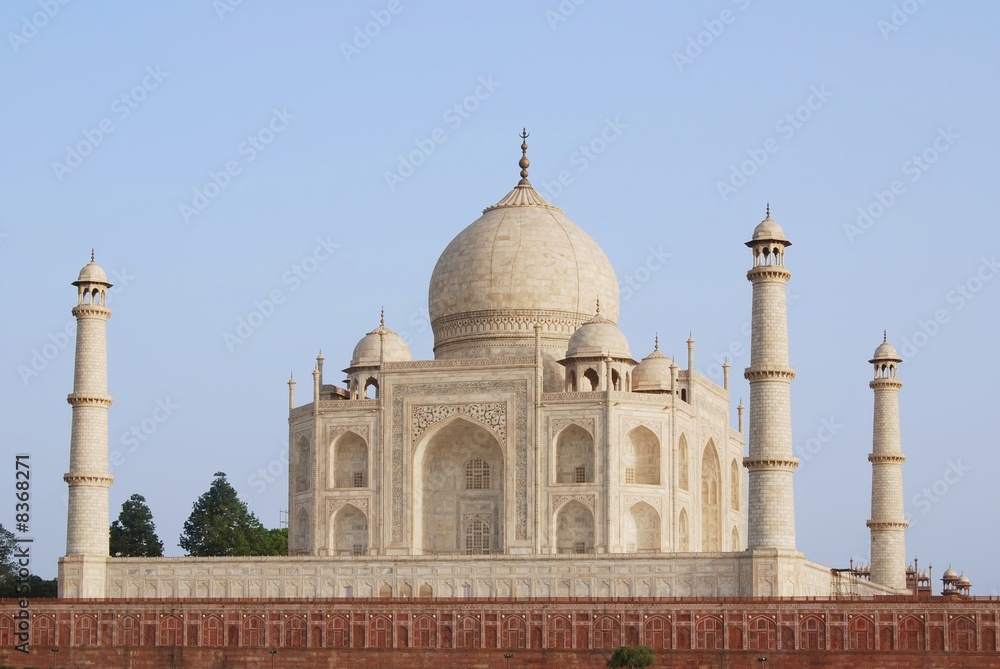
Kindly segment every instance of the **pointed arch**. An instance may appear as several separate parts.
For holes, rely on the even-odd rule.
[[[207,647],[220,647],[224,645],[224,636],[225,628],[223,620],[220,616],[213,615],[209,615],[202,620],[201,629],[202,641],[201,645]]]
[[[369,539],[368,522],[366,514],[360,509],[352,504],[346,504],[334,512],[330,526],[332,530],[329,544],[333,555],[342,556],[359,556],[368,554]]]
[[[640,425],[629,432],[626,436],[623,454],[624,484],[655,485],[660,485],[660,443],[658,437],[648,428]]]
[[[678,519],[678,550],[681,552],[686,552],[690,551],[690,540],[688,515],[686,509],[681,509]]]
[[[689,491],[689,449],[686,437],[683,433],[679,438],[678,453],[678,485],[681,490]]]
[[[924,623],[918,616],[907,616],[899,621],[898,627],[899,631],[900,650],[924,650],[925,644],[925,628]],[[888,640],[884,633],[887,628],[883,628],[883,636],[881,646],[881,650],[891,649],[892,645],[892,639],[891,630],[889,630]]]
[[[701,472],[701,494],[702,542],[701,551],[706,552],[717,552],[722,550],[722,504],[721,467],[716,447],[714,441],[710,439],[703,452]]]
[[[516,615],[510,615],[505,618],[501,624],[500,635],[500,647],[511,649],[526,648],[527,627],[525,621],[520,617]]]
[[[799,648],[809,650],[822,650],[826,649],[826,623],[824,619],[818,616],[812,615],[807,615],[800,620],[799,627]]]
[[[76,618],[74,626],[74,633],[75,645],[82,646],[94,646],[98,645],[98,624],[95,616],[89,615],[82,615]]]
[[[558,553],[576,553],[580,554],[593,552],[594,542],[594,516],[590,509],[578,501],[574,500],[565,504],[557,510],[554,525],[556,529],[555,545]]]
[[[875,626],[873,621],[862,615],[858,615],[851,618],[848,623],[848,649],[866,651],[875,650]]]
[[[697,649],[712,650],[722,650],[724,638],[723,629],[723,625],[721,617],[713,615],[707,615],[700,618],[695,625],[695,640]]]
[[[312,471],[311,462],[311,451],[309,441],[304,435],[296,443],[294,451],[293,463],[294,481],[293,488],[294,492],[299,493],[307,491],[311,488],[311,475]]]
[[[310,534],[310,516],[308,510],[303,507],[295,514],[292,538],[295,550],[302,552],[309,552],[309,547],[308,542]]]
[[[600,387],[599,375],[593,368],[589,368],[583,373],[583,378],[585,381],[583,391],[598,391]]]
[[[416,548],[423,554],[447,554],[503,551],[504,528],[505,466],[503,449],[495,434],[481,423],[464,415],[456,414],[437,423],[426,431],[414,451],[413,468],[413,503],[412,514]],[[468,545],[469,534],[465,532],[471,524],[476,524],[477,532],[472,533],[482,541]]]
[[[297,647],[302,648],[306,647],[307,641],[307,624],[304,616],[293,614],[288,617],[285,621],[284,628],[284,645],[287,647]]]
[[[576,424],[570,424],[557,434],[555,451],[556,459],[555,463],[556,483],[590,483],[594,481],[594,439],[590,432]]]
[[[661,521],[659,513],[650,505],[644,502],[638,502],[629,509],[625,519],[623,541],[626,552],[659,552],[661,547],[661,536],[660,529]]]
[[[976,624],[969,616],[957,615],[948,623],[948,647],[949,651],[955,651],[964,652],[977,650],[976,635]]]
[[[665,650],[672,649],[671,628],[670,620],[666,617],[661,615],[651,615],[645,621],[643,627],[643,644],[651,647],[654,651]]]
[[[336,488],[363,488],[368,487],[369,472],[369,464],[368,445],[365,439],[355,432],[348,430],[341,435],[334,441],[332,449],[332,486]]]
[[[735,526],[732,528],[730,540],[731,541],[730,550],[734,552],[738,552],[743,550],[742,544],[740,540],[739,528]]]
[[[774,650],[777,646],[777,625],[775,621],[766,616],[756,616],[749,621],[747,628],[747,636],[748,648],[751,650]]]
[[[732,510],[739,511],[740,507],[741,487],[741,469],[735,457],[731,462],[730,471],[730,505]]]

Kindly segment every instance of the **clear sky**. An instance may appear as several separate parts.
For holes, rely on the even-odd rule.
[[[901,401],[909,556],[935,566],[935,581],[949,564],[968,573],[978,594],[1000,593],[994,514],[1000,503],[995,425],[1000,236],[996,222],[998,3],[729,1],[695,3],[574,1],[481,3],[384,0],[346,3],[234,0],[99,4],[53,0],[11,0],[0,7],[0,75],[5,99],[0,109],[0,253],[8,280],[0,370],[7,495],[0,522],[13,527],[14,452],[31,454],[35,570],[50,578],[65,547],[65,506],[72,380],[71,285],[92,249],[116,286],[109,329],[113,518],[132,492],[146,496],[169,554],[181,555],[176,543],[192,504],[221,469],[267,526],[277,526],[286,506],[287,378],[299,378],[299,403],[309,401],[309,375],[320,347],[333,381],[385,305],[387,325],[406,336],[417,359],[432,357],[426,288],[435,261],[450,239],[516,184],[521,126],[529,128],[532,183],[605,248],[622,282],[621,322],[636,358],[648,354],[658,331],[662,350],[683,362],[689,329],[697,341],[696,368],[717,381],[725,355],[733,362],[732,406],[747,397],[750,250],[743,246],[768,203],[789,238],[791,360],[798,374],[792,386],[798,546],[810,558],[835,567],[868,560],[872,402],[869,360],[885,329],[903,356]]]

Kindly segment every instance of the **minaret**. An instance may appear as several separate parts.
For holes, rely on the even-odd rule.
[[[784,267],[784,251],[790,245],[781,228],[771,217],[768,205],[766,218],[754,229],[752,240],[746,243],[753,251],[753,268],[746,274],[753,287],[751,347],[750,365],[743,374],[750,384],[748,455],[743,461],[748,470],[748,513],[749,517],[748,548],[795,548],[795,529],[793,487],[793,471],[799,462],[793,455],[790,400],[790,382],[796,375],[788,360],[786,285],[792,274]]]
[[[897,365],[902,362],[894,347],[888,343],[884,335],[883,343],[877,348],[870,362],[874,365],[874,379],[868,384],[874,393],[873,451],[867,458],[872,464],[872,495],[871,520],[867,521],[871,536],[870,578],[873,582],[899,589],[906,589],[905,530],[909,523],[905,520],[903,504],[902,465],[906,458],[901,451],[900,426],[898,396],[902,384],[896,377]]]
[[[68,516],[66,556],[60,561],[59,594],[65,597],[105,597],[106,561],[109,555],[109,487],[113,480],[108,471],[108,409],[112,403],[107,384],[107,361],[106,324],[111,312],[107,305],[107,294],[111,286],[103,269],[94,262],[92,251],[91,261],[81,271],[77,280],[78,302],[71,312],[77,319],[76,346],[73,391],[67,398],[72,407],[72,419],[69,472],[63,476],[68,485]]]

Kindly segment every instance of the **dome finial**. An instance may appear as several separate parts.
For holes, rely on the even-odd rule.
[[[769,202],[767,202],[766,207],[766,219],[770,219],[770,206]]]
[[[887,330],[884,330],[884,334],[883,341],[884,344],[887,343]]]
[[[384,307],[382,307],[380,311],[380,326],[384,327]]]
[[[658,331],[655,336],[654,343],[654,351],[658,351],[659,350]]]
[[[95,252],[93,247],[92,246],[91,257],[91,262],[95,262]]]
[[[600,309],[600,298],[598,297],[596,301],[596,315],[600,315],[601,310]]]
[[[522,156],[519,162],[521,180],[518,185],[528,184],[528,172],[527,168],[530,166],[530,162],[526,155],[528,146],[526,140],[529,135],[526,130],[526,128],[522,128],[522,133],[519,135],[522,139],[521,149],[522,151]]]

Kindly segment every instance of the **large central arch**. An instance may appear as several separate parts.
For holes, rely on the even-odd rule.
[[[503,450],[497,438],[485,427],[462,416],[456,416],[431,429],[415,451],[413,475],[414,495],[414,549],[419,554],[482,554],[503,552],[504,532],[504,465]]]

